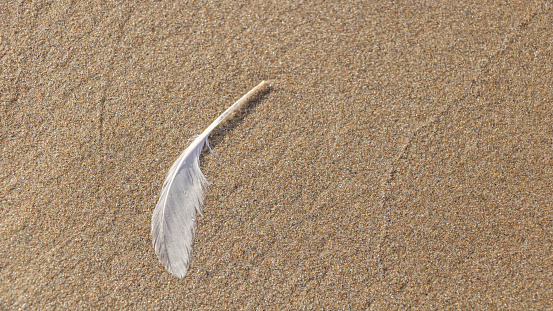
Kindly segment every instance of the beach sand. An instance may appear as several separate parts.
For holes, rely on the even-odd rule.
[[[524,310],[553,308],[553,27],[553,5],[545,1],[391,1],[248,1],[165,1],[7,2],[0,3],[0,309],[241,309],[278,310],[503,309]],[[180,280],[167,273],[154,254],[150,234],[150,219],[168,169],[194,136],[200,134],[219,114],[262,80],[269,80],[272,89],[212,136],[212,152],[204,152],[201,168],[211,184],[207,190],[203,216],[199,216],[189,275]]]

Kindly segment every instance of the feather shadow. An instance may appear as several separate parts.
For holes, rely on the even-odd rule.
[[[200,156],[200,160],[203,165],[204,159],[207,154],[205,149],[214,149],[222,142],[224,138],[228,133],[233,131],[245,121],[248,115],[250,115],[257,107],[262,100],[273,90],[272,86],[269,86],[253,96],[249,103],[242,108],[234,112],[233,116],[224,124],[216,128],[211,134],[209,138],[209,146],[206,147]]]

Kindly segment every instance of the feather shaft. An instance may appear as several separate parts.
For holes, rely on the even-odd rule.
[[[208,182],[200,169],[199,158],[202,150],[213,130],[229,118],[233,112],[245,105],[252,97],[267,86],[267,82],[263,81],[236,102],[224,112],[186,148],[170,168],[162,187],[161,194],[152,216],[152,240],[155,251],[160,261],[166,270],[178,278],[184,277],[187,272],[191,256],[196,220],[196,212],[201,213],[204,196],[204,190]]]

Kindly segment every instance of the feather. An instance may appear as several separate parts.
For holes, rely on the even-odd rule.
[[[207,141],[210,134],[216,127],[224,121],[236,110],[248,102],[253,95],[267,86],[267,82],[263,81],[230,107],[213,122],[202,134],[195,138],[188,148],[180,155],[170,169],[163,184],[159,200],[154,210],[152,218],[152,239],[155,252],[166,270],[179,279],[186,275],[190,260],[195,229],[196,211],[201,213],[204,196],[203,190],[208,183],[200,168],[199,159],[202,150]]]

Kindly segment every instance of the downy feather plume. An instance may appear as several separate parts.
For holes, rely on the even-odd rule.
[[[186,275],[190,260],[195,229],[196,211],[201,213],[204,196],[203,191],[208,182],[200,169],[199,158],[202,150],[207,141],[210,134],[216,127],[224,121],[236,110],[248,102],[253,95],[267,86],[267,82],[263,81],[230,107],[213,122],[202,134],[195,138],[188,148],[180,155],[169,171],[163,184],[161,194],[152,216],[152,236],[155,252],[166,270],[179,279]]]

